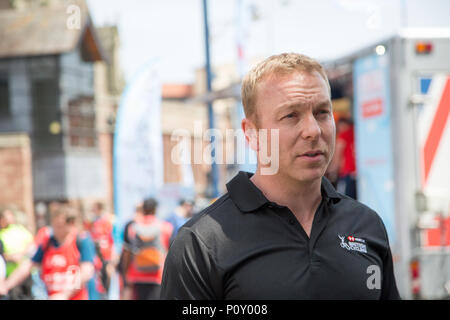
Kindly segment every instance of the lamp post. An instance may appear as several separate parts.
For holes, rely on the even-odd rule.
[[[205,68],[206,74],[207,92],[210,93],[211,91],[211,83],[212,79],[210,61],[209,33],[207,5],[207,0],[203,0],[204,33],[205,43],[205,49],[206,63]],[[211,155],[213,160],[211,166],[210,182],[212,186],[212,196],[215,198],[219,196],[218,185],[218,169],[214,159],[215,159],[215,138],[212,134],[211,139]],[[209,129],[214,129],[215,127],[214,114],[211,100],[207,102],[208,108]]]

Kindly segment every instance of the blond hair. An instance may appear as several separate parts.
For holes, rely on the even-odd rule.
[[[241,90],[242,99],[245,115],[247,118],[255,120],[257,123],[256,105],[258,86],[265,80],[270,77],[288,75],[297,72],[304,72],[311,73],[316,71],[320,74],[327,84],[330,93],[331,92],[328,79],[324,69],[316,60],[304,55],[296,53],[284,53],[277,55],[273,55],[265,59],[250,70],[243,79]]]

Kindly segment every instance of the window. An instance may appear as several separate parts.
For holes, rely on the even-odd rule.
[[[94,105],[94,101],[92,97],[81,97],[69,102],[68,112],[69,134],[69,144],[73,147],[79,147],[90,148],[95,147],[97,143],[96,138],[96,121]]]
[[[41,79],[32,81],[32,100],[33,108],[32,112],[33,132],[33,146],[41,150],[54,150],[62,148],[62,137],[60,132],[52,132],[51,128],[51,124],[56,122],[60,123],[59,96],[58,84],[56,79]]]
[[[0,118],[10,117],[11,116],[10,103],[9,84],[7,79],[5,78],[0,78]]]

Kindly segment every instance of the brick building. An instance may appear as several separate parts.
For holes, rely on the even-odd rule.
[[[0,194],[0,205],[5,206],[12,205],[24,213],[26,218],[23,222],[31,231],[35,231],[35,226],[33,212],[33,204],[31,163],[31,148],[29,136],[25,134],[0,134],[0,190],[3,190]],[[19,217],[18,221],[22,220]]]
[[[53,6],[28,9],[24,6],[17,9],[0,9],[0,132],[4,135],[18,134],[28,136],[30,142],[32,187],[33,201],[45,203],[55,200],[70,200],[81,204],[84,200],[104,198],[106,177],[102,170],[103,166],[97,133],[96,101],[94,87],[94,63],[105,59],[86,5],[84,1],[72,1],[80,10],[80,24],[72,29],[68,24],[67,2],[60,6],[55,1]],[[25,206],[21,210],[32,210]],[[19,178],[9,180],[10,184]],[[10,202],[14,201],[15,197],[11,196]]]

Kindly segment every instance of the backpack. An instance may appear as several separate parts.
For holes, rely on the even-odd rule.
[[[159,223],[154,223],[149,225],[133,223],[132,228],[134,229],[135,235],[132,246],[134,255],[133,259],[136,269],[141,272],[151,273],[156,272],[160,269],[164,259],[165,253],[161,240],[161,228]]]

